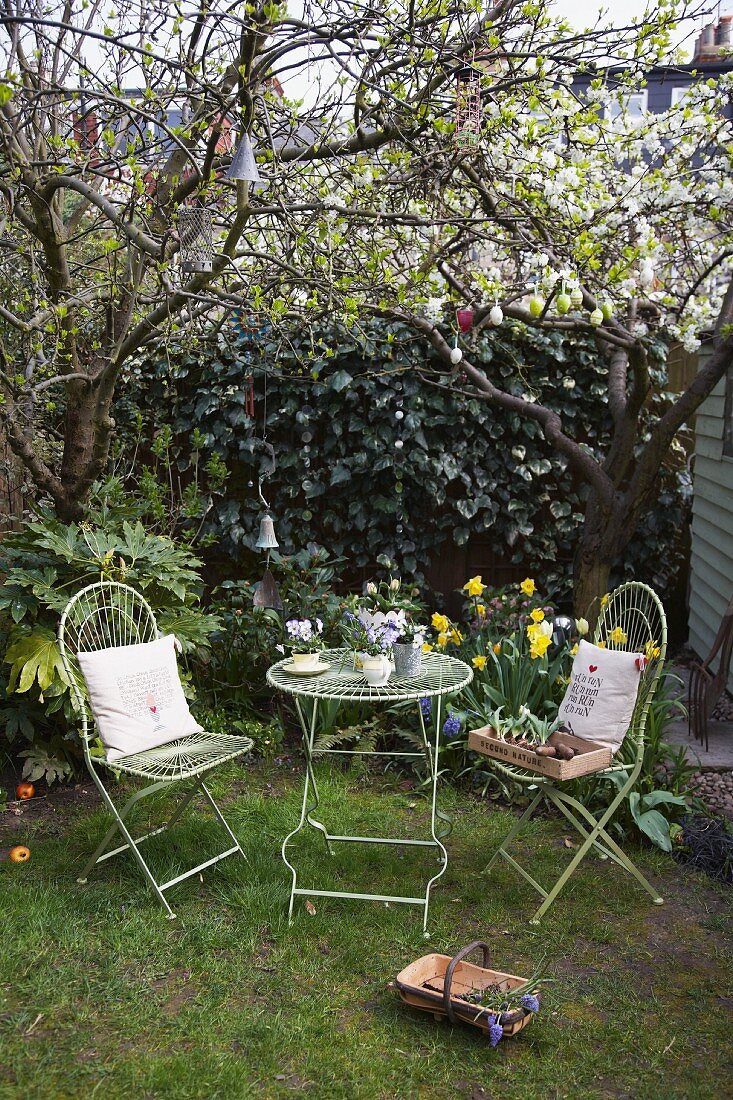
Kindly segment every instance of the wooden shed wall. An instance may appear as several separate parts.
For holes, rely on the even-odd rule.
[[[703,659],[709,652],[720,624],[723,613],[733,593],[733,458],[723,455],[725,384],[724,378],[701,407],[696,419],[696,431],[691,552],[689,634],[690,647]],[[728,687],[733,693],[733,672],[729,678]]]

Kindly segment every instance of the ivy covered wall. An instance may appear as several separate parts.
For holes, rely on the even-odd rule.
[[[191,464],[191,430],[201,432],[204,450],[217,453],[231,470],[225,493],[213,503],[205,524],[217,538],[217,555],[234,563],[252,552],[261,510],[257,495],[257,474],[269,465],[260,441],[264,430],[276,453],[277,468],[264,487],[285,553],[312,541],[347,559],[352,569],[383,567],[408,575],[424,574],[432,562],[473,540],[492,548],[493,559],[543,575],[546,587],[561,597],[569,582],[570,564],[584,503],[563,460],[546,444],[537,425],[460,394],[460,379],[440,388],[425,378],[425,348],[402,329],[375,324],[365,332],[327,331],[302,335],[286,330],[249,332],[230,326],[192,349],[171,349],[134,366],[115,415],[119,425],[142,421],[142,451],[165,424],[172,428],[177,464],[184,480]],[[566,338],[516,324],[484,332],[471,348],[472,355],[519,393],[534,393],[559,412],[572,435],[601,451],[609,417],[604,403],[606,366],[592,338]],[[659,500],[619,568],[664,588],[679,565],[679,554],[671,550],[686,513],[687,477],[681,457],[674,454],[660,484]],[[247,379],[251,374],[255,395],[255,419],[247,413]],[[662,358],[654,362],[658,385],[664,379]],[[121,447],[131,441],[122,431]]]

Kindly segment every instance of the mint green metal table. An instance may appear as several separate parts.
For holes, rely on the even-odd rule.
[[[371,686],[354,666],[354,654],[348,650],[331,650],[323,652],[322,659],[331,665],[327,672],[311,677],[293,675],[284,670],[285,661],[280,661],[269,669],[266,679],[272,687],[293,696],[303,731],[306,771],[301,813],[298,825],[282,842],[282,857],[292,876],[288,917],[291,923],[295,896],[317,896],[420,905],[424,910],[423,931],[428,939],[427,924],[431,889],[447,868],[448,854],[443,841],[451,831],[450,817],[437,809],[437,787],[442,705],[443,697],[456,694],[473,679],[473,672],[464,662],[442,654],[424,654],[422,672],[415,677],[397,679],[393,676],[385,685]],[[370,755],[403,758],[425,758],[429,766],[431,786],[431,840],[332,834],[313,816],[319,805],[319,797],[313,769],[313,754],[319,704],[323,701],[352,701],[387,704],[412,700],[416,702],[424,748],[423,752],[374,751],[367,753],[358,750],[324,749],[318,755]],[[299,886],[296,869],[287,858],[287,845],[307,825],[321,833],[331,855],[333,842],[392,845],[434,848],[439,852],[440,869],[427,883],[423,896],[397,896],[385,894],[348,892]],[[426,698],[435,700],[435,736],[431,745],[419,701]],[[439,832],[438,821],[444,824]]]

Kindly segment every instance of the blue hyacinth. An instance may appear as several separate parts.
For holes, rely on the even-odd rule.
[[[431,717],[432,709],[432,702],[430,697],[422,697],[419,702],[420,710],[423,718],[428,719]]]
[[[503,1026],[497,1022],[497,1016],[490,1016],[489,1018],[488,1033],[489,1041],[492,1048],[497,1046],[497,1045],[503,1036]]]
[[[535,1013],[539,1011],[540,1005],[539,999],[535,994],[526,993],[521,998],[521,1005],[527,1010]]]
[[[452,738],[458,735],[461,729],[461,721],[456,715],[450,714],[446,719],[442,729],[443,734],[447,738]]]

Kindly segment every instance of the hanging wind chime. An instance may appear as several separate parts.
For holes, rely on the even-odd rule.
[[[258,496],[265,510],[260,520],[259,534],[255,544],[257,548],[265,551],[265,568],[262,579],[255,587],[253,598],[253,606],[281,611],[284,605],[270,568],[270,551],[278,547],[270,505],[263,495],[262,487],[264,480],[272,475],[276,468],[276,460],[273,446],[267,440],[267,375],[265,371],[264,382],[263,411],[263,425],[261,445],[270,459],[270,468],[261,471],[258,480]],[[254,395],[252,391],[252,404],[254,401]]]
[[[456,74],[456,106],[454,140],[456,147],[464,149],[474,148],[480,143],[481,125],[481,71],[473,64],[465,64],[459,68]]]

